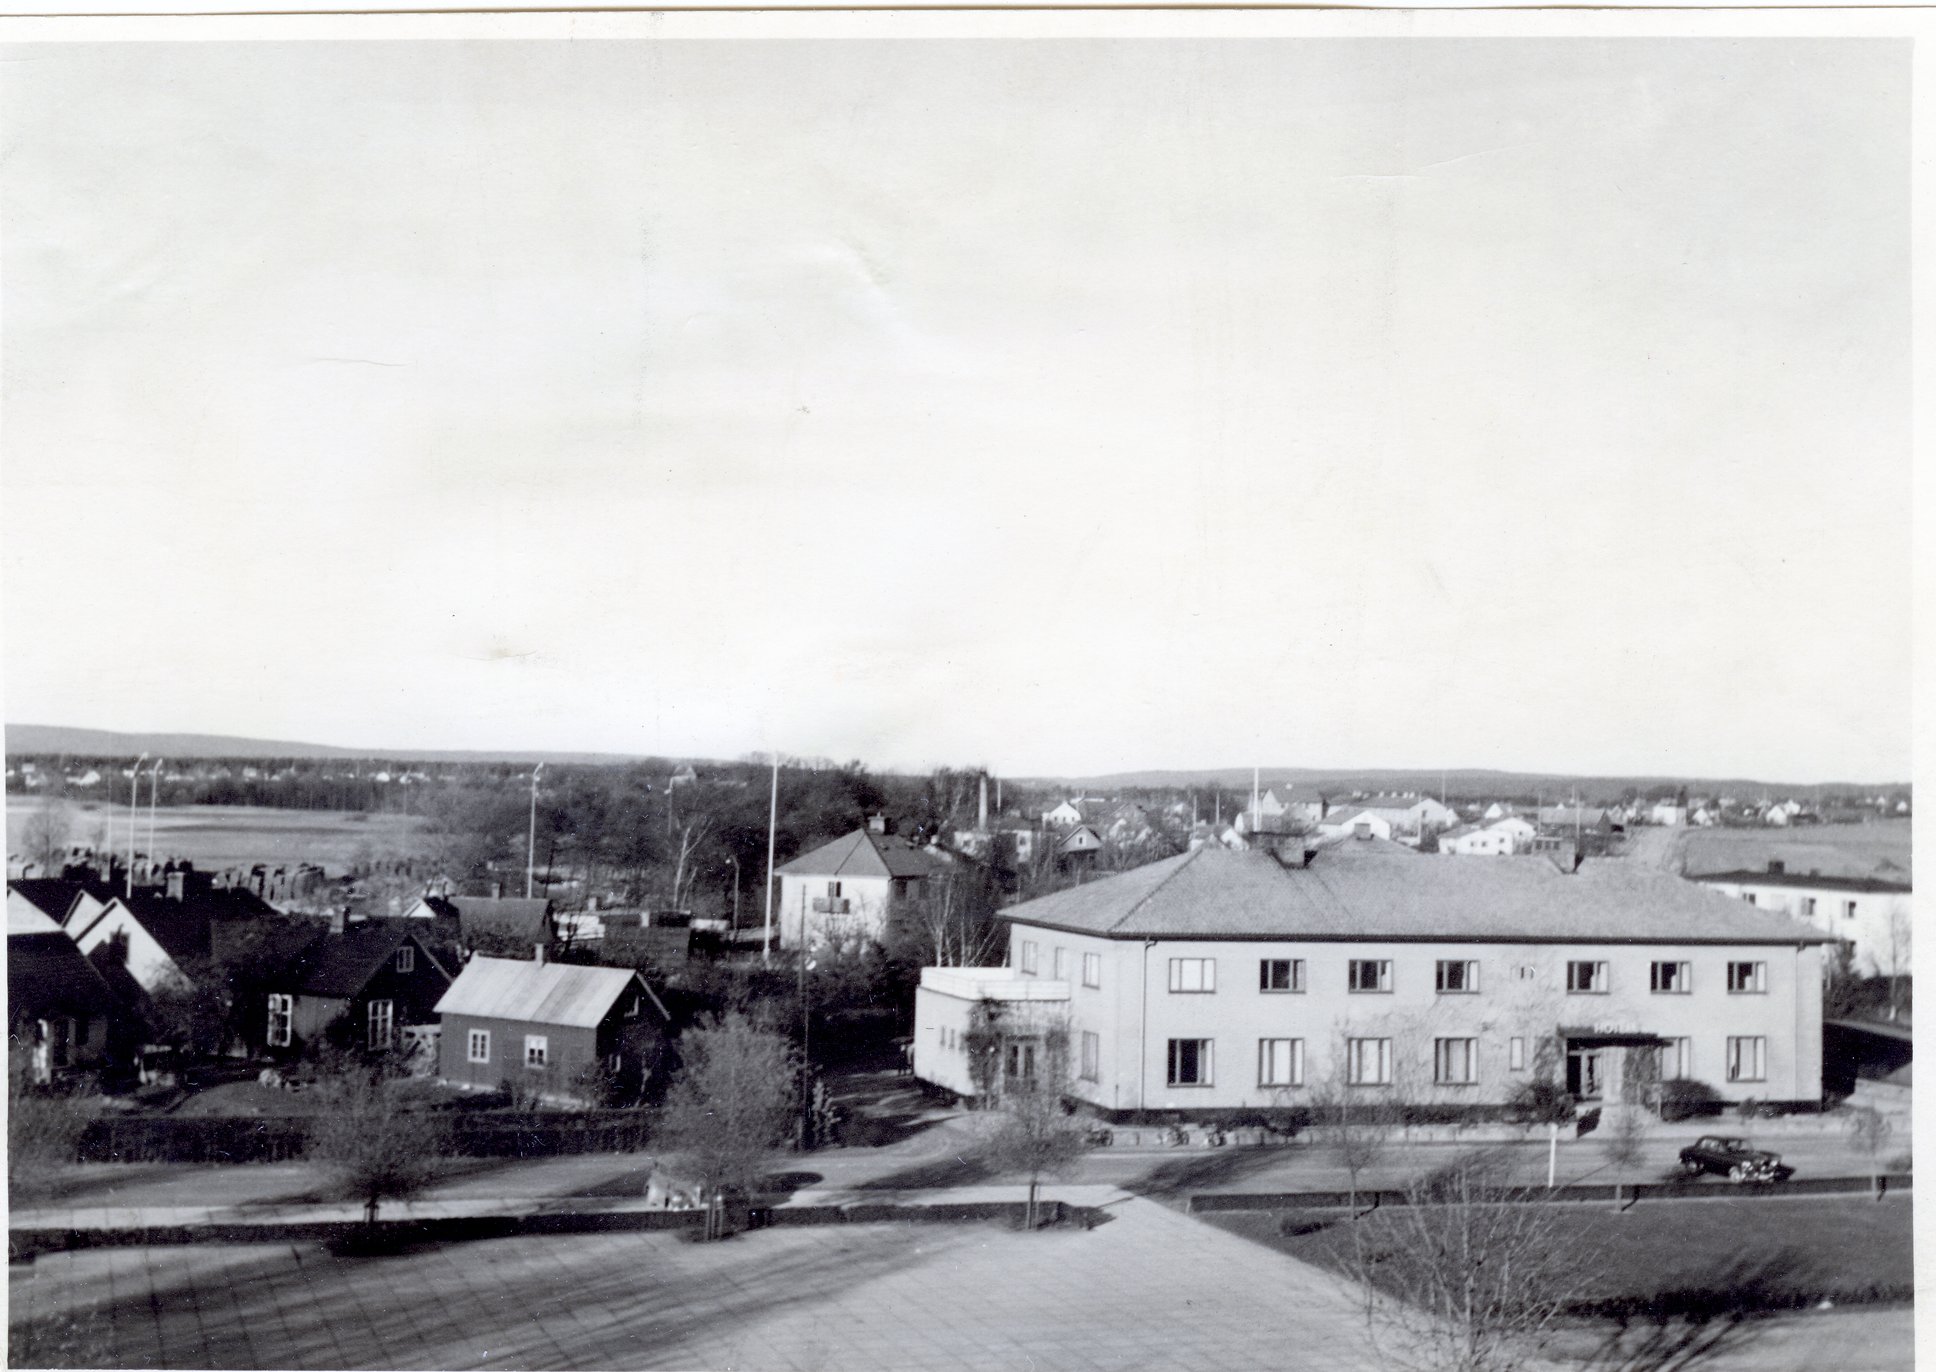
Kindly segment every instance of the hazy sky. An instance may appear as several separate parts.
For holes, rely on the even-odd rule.
[[[5,713],[13,721],[218,732],[381,746],[558,748],[728,755],[768,747],[890,764],[984,763],[1011,773],[1224,764],[1474,766],[1876,780],[1910,774],[1908,44],[1878,40],[1335,40],[156,44],[13,48],[3,91]]]

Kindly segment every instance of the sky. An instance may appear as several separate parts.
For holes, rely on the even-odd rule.
[[[377,747],[562,749],[730,757],[766,748],[894,766],[985,765],[1013,775],[1215,766],[1436,766],[1884,781],[1910,775],[1909,45],[1880,39],[1261,39],[1257,40],[178,43],[13,47],[0,86],[0,479],[7,719],[116,729],[201,731]]]

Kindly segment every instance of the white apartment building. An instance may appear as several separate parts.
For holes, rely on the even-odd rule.
[[[1912,946],[1912,884],[1877,878],[1790,872],[1783,860],[1770,860],[1763,871],[1741,870],[1694,876],[1690,880],[1759,908],[1800,919],[1836,941],[1852,944],[1854,969],[1867,976],[1910,975]]]
[[[1704,1080],[1726,1100],[1819,1101],[1824,934],[1806,924],[1711,893],[1671,875],[1610,859],[1588,860],[1570,872],[1551,862],[1449,862],[1380,840],[1347,838],[1281,855],[1209,847],[1012,907],[1009,966],[990,970],[927,969],[917,993],[914,1057],[918,1077],[966,1095],[965,1026],[994,1010],[1016,1058],[1053,1023],[1068,1030],[1073,1096],[1110,1113],[1295,1106],[1334,1081],[1428,1104],[1500,1105],[1537,1076],[1560,1081],[1580,1100],[1616,1099],[1641,1053],[1665,1076]]]

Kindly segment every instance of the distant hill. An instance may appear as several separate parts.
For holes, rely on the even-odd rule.
[[[93,729],[31,724],[5,725],[6,752],[18,755],[65,755],[73,757],[132,758],[144,752],[156,757],[320,759],[345,758],[454,763],[488,762],[610,765],[642,760],[636,755],[515,750],[422,750],[344,747],[300,742],[185,733],[126,733]]]
[[[1743,798],[1803,796],[1816,792],[1874,792],[1908,788],[1909,783],[1837,782],[1808,785],[1748,779],[1658,775],[1610,776],[1530,773],[1482,769],[1325,769],[1269,767],[1260,770],[1261,785],[1267,788],[1289,783],[1302,795],[1362,792],[1444,794],[1454,799],[1544,795],[1550,803],[1561,803],[1577,791],[1583,802],[1615,800],[1629,787],[1644,793],[1659,788],[1685,786],[1695,794],[1732,794]],[[1219,787],[1247,792],[1252,784],[1253,770],[1246,767],[1196,770],[1156,770],[1073,777],[1012,778],[1021,785],[1061,786],[1073,790],[1112,792],[1133,788]]]

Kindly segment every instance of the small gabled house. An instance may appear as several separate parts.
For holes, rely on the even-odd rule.
[[[436,931],[429,941],[457,946],[467,954],[480,951],[496,954],[529,949],[540,943],[550,945],[558,933],[551,900],[539,897],[459,896],[426,894],[405,910],[403,918],[431,922]]]
[[[393,919],[355,924],[317,934],[267,979],[261,1043],[272,1055],[294,1054],[325,1035],[339,1046],[378,1051],[398,1047],[407,1028],[437,1024],[436,1005],[452,983],[452,977],[413,927]]]
[[[437,1074],[445,1083],[468,1090],[527,1086],[538,1096],[554,1099],[585,1099],[595,1076],[605,1074],[619,1099],[635,1098],[661,1067],[671,1018],[664,1005],[637,970],[522,960],[474,955],[435,1007],[442,1023]]]
[[[92,922],[105,908],[107,900],[85,881],[58,878],[11,879],[8,884],[8,906],[10,911],[16,908],[31,909],[45,915],[63,930],[71,931]]]
[[[43,1084],[70,1074],[122,1070],[132,1063],[142,1030],[139,1020],[53,919],[40,911],[9,900],[7,950],[9,1043],[28,1054],[31,1075]]]
[[[906,838],[860,828],[789,861],[778,869],[779,891],[778,930],[782,947],[793,948],[856,936],[876,940],[883,938],[896,906],[921,894],[927,881],[947,871],[951,860]]]

